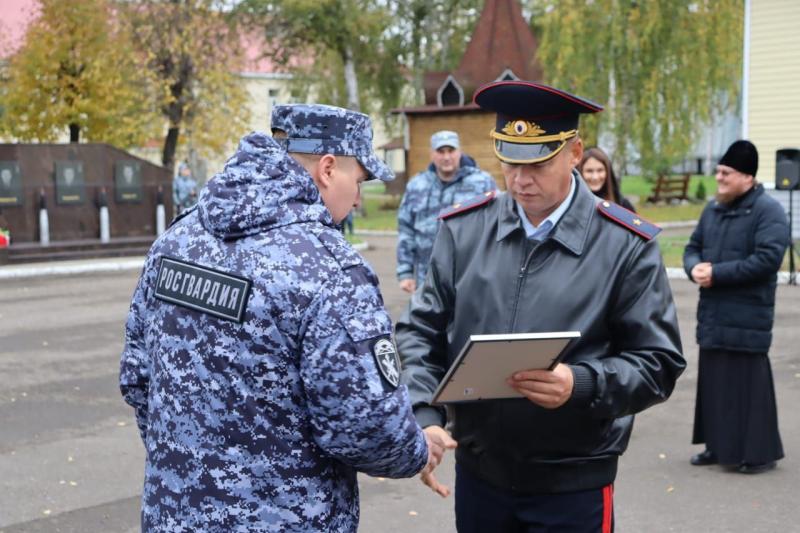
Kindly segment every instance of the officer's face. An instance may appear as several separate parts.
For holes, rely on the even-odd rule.
[[[505,178],[507,189],[511,195],[521,206],[532,223],[537,226],[548,216],[565,200],[570,188],[571,171],[581,160],[583,153],[583,145],[579,138],[567,144],[561,152],[551,159],[541,163],[529,164],[518,164],[500,163]]]
[[[451,177],[459,168],[461,154],[460,150],[447,146],[443,146],[439,148],[431,151],[431,158],[438,175],[445,177]]]
[[[367,172],[354,157],[337,157],[335,166],[331,171],[330,187],[321,190],[323,201],[330,212],[335,223],[340,223],[352,209],[358,207],[361,201],[360,192],[360,186],[368,177]]]
[[[604,164],[600,161],[592,157],[591,157],[586,160],[581,170],[581,174],[589,187],[594,193],[600,192],[606,180],[607,174]]]
[[[731,167],[724,165],[717,165],[715,178],[717,183],[717,191],[716,195],[719,202],[724,203],[729,203],[749,190],[753,185],[754,180],[753,176],[744,174]]]

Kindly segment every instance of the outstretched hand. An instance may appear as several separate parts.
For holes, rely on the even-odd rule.
[[[446,451],[457,448],[457,442],[440,426],[429,426],[423,430],[429,450],[428,463],[422,471],[420,477],[422,482],[442,497],[447,497],[450,493],[450,489],[445,485],[439,483],[433,473],[435,469],[441,462]]]
[[[416,288],[416,280],[413,278],[408,278],[400,281],[399,285],[402,290],[406,292],[411,293],[415,292]]]
[[[549,409],[558,408],[568,401],[572,394],[574,383],[574,374],[568,365],[560,363],[552,370],[529,370],[517,372],[507,379],[508,385],[537,405]]]

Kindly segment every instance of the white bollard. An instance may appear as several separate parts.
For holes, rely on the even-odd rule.
[[[40,242],[41,246],[50,246],[49,224],[49,220],[47,211],[46,207],[42,207],[39,212],[40,238]]]
[[[157,235],[161,235],[165,230],[165,208],[163,204],[158,204],[156,208],[156,229]]]
[[[163,201],[163,189],[160,185],[157,190],[156,222],[156,235],[159,236],[164,232],[166,228],[166,224],[165,209]]]
[[[100,206],[100,237],[101,243],[108,243],[110,240],[110,228],[109,215],[107,206]]]
[[[40,237],[40,246],[50,246],[49,219],[46,206],[46,197],[43,187],[40,191],[39,203],[40,207],[39,215]]]
[[[110,240],[110,223],[107,202],[107,197],[105,188],[101,188],[99,195],[99,213],[100,239],[101,243],[108,243]]]

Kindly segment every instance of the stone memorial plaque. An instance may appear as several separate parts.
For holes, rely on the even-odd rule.
[[[0,207],[13,206],[19,206],[23,204],[22,179],[18,163],[15,161],[0,161]]]
[[[140,203],[142,200],[141,167],[140,162],[135,160],[119,160],[115,162],[115,199],[117,203]]]
[[[83,169],[83,165],[81,161],[55,161],[55,167],[56,189],[56,200],[58,205],[77,205],[85,203],[86,196]]]

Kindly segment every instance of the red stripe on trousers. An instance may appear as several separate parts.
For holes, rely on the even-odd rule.
[[[613,514],[613,485],[607,485],[602,489],[603,497],[603,512],[602,533],[612,533],[613,529],[613,524],[612,520]]]

